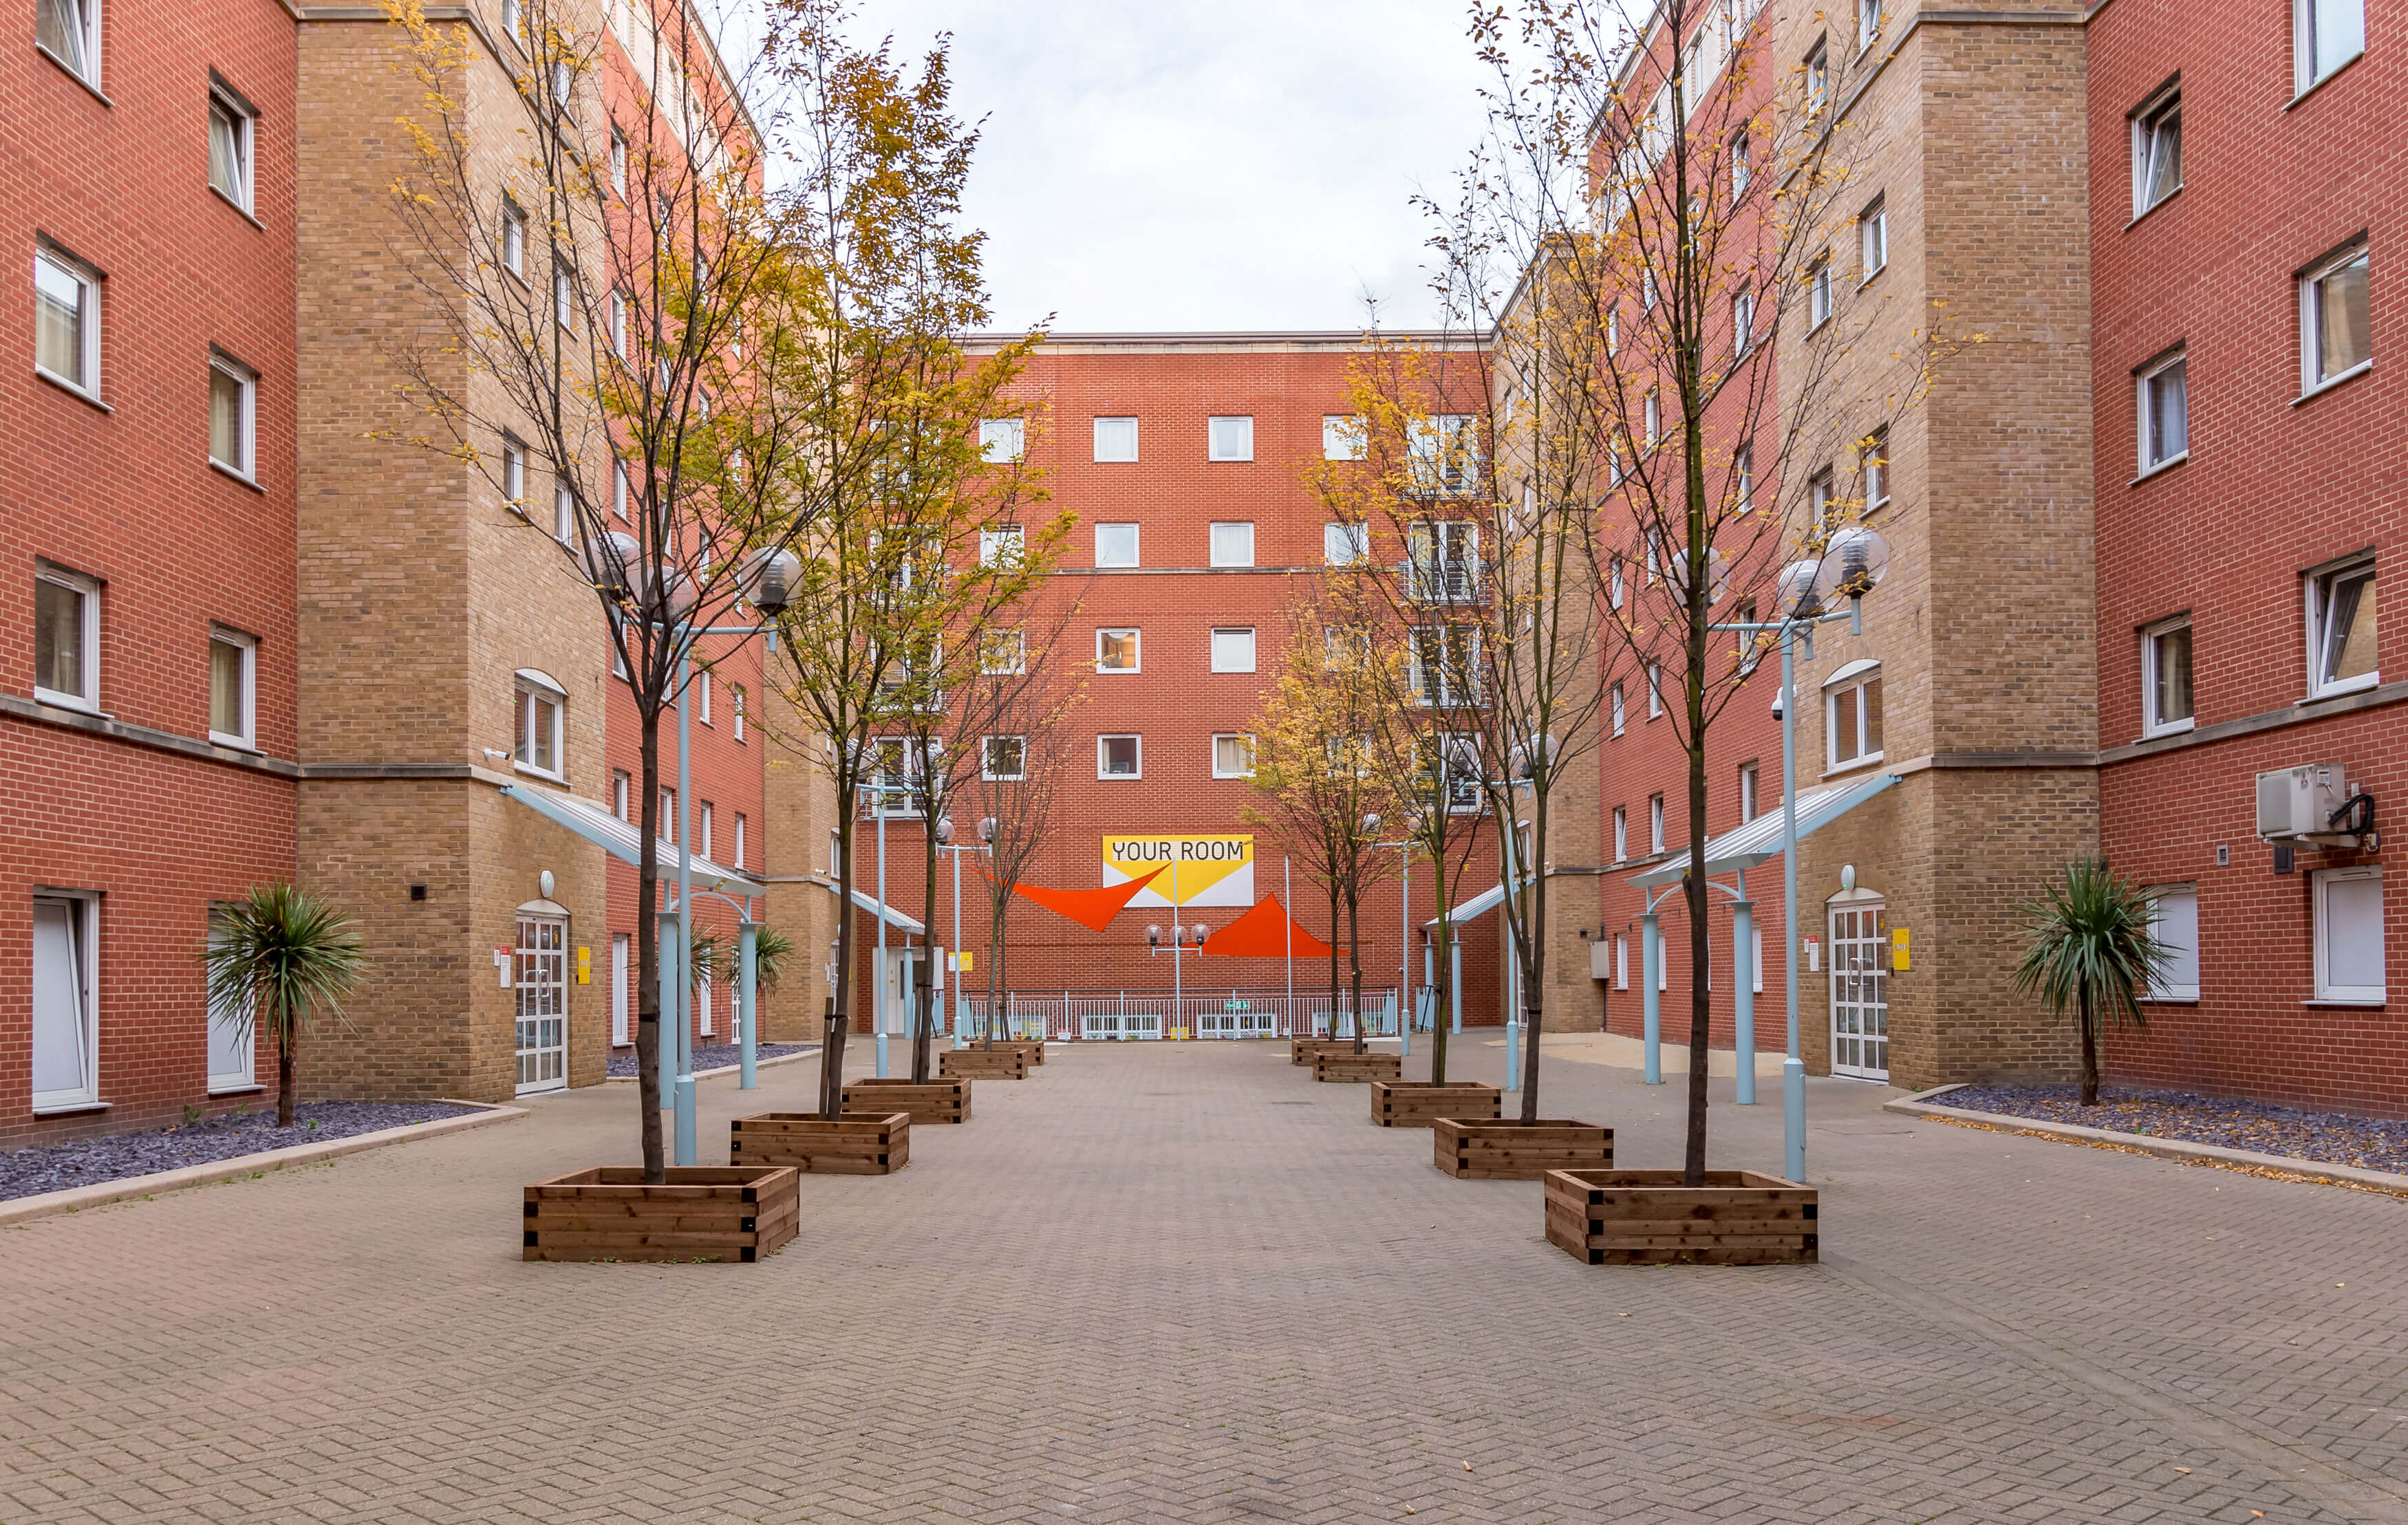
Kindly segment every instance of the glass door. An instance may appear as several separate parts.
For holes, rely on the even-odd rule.
[[[513,975],[516,1000],[517,1091],[526,1094],[566,1088],[566,921],[558,918],[524,915],[519,917]]]
[[[1880,1080],[1887,1079],[1886,982],[1889,970],[1885,905],[1879,903],[1862,903],[1830,911],[1832,1058],[1834,1074]]]

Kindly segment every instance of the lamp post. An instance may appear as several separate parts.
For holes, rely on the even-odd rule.
[[[1412,1019],[1410,961],[1412,939],[1410,896],[1412,855],[1417,842],[1412,837],[1397,841],[1374,841],[1373,849],[1395,848],[1400,849],[1400,936],[1398,1002],[1400,1057],[1410,1057]],[[1383,821],[1378,814],[1366,815],[1364,828],[1367,834],[1375,834]],[[1408,818],[1407,826],[1409,833],[1418,828],[1418,818]]]
[[[949,816],[937,822],[936,833],[939,851],[950,853],[953,859],[953,956],[955,962],[953,989],[953,1033],[955,1048],[967,1048],[967,989],[959,963],[961,953],[961,854],[970,851],[993,852],[992,843],[996,824],[993,817],[982,819],[979,828],[981,841],[977,844],[953,844],[953,824]]]
[[[1171,931],[1174,960],[1174,1002],[1169,1022],[1166,1023],[1166,1031],[1179,1019],[1183,999],[1183,988],[1181,967],[1181,957],[1188,936],[1192,934],[1195,947],[1201,952],[1210,928],[1200,923],[1188,927],[1174,921]],[[1158,952],[1162,930],[1158,923],[1147,926],[1146,934],[1150,956]],[[1178,911],[1174,897],[1174,917]]]
[[[1799,560],[1784,568],[1775,584],[1780,619],[1769,623],[1717,623],[1708,628],[1756,636],[1776,635],[1782,658],[1782,681],[1776,704],[1782,724],[1784,911],[1786,929],[1786,1046],[1783,1073],[1784,1174],[1789,1180],[1803,1181],[1805,1169],[1804,1073],[1800,1050],[1797,846],[1795,651],[1801,632],[1812,661],[1812,634],[1815,625],[1847,619],[1853,634],[1861,634],[1861,600],[1885,577],[1890,554],[1885,538],[1870,528],[1856,525],[1832,534],[1818,559]],[[1842,597],[1849,601],[1846,611],[1831,610],[1830,604]],[[1739,1060],[1753,1068],[1753,1054],[1742,1054]]]
[[[1527,875],[1527,866],[1519,862],[1518,813],[1512,806],[1512,790],[1535,785],[1530,741],[1515,745],[1509,757],[1508,778],[1490,782],[1488,787],[1505,789],[1509,807],[1503,833],[1502,875],[1499,914],[1504,922],[1508,973],[1512,981],[1512,993],[1506,1015],[1506,1090],[1518,1090],[1523,1068],[1523,1045],[1528,1038],[1523,1030],[1524,992],[1512,918],[1500,902],[1517,893]],[[1546,760],[1551,762],[1559,748],[1555,738],[1550,734],[1542,739]]]

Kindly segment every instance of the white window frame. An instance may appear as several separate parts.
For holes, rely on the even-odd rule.
[[[1352,566],[1363,564],[1369,560],[1369,524],[1325,521],[1324,563],[1332,566]]]
[[[1864,486],[1865,511],[1869,513],[1886,506],[1890,500],[1891,459],[1888,432],[1885,426],[1873,432],[1859,453],[1859,464]]]
[[[514,729],[512,755],[514,771],[558,781],[566,781],[566,691],[548,676],[532,669],[520,669],[513,675]],[[551,705],[551,751],[555,765],[548,769],[531,760],[536,749],[538,703]],[[520,742],[521,734],[526,738],[523,753]]]
[[[69,908],[72,966],[79,981],[77,1019],[80,1029],[76,1035],[81,1048],[81,1069],[86,1082],[79,1088],[30,1092],[30,1109],[36,1114],[98,1109],[102,1105],[97,1076],[98,896],[88,893],[48,891],[33,897],[36,904],[61,904]],[[39,1012],[31,1012],[32,1021],[39,1022]]]
[[[102,77],[102,48],[104,37],[102,8],[103,0],[74,0],[80,27],[74,43],[82,54],[81,66],[74,60],[63,56],[39,39],[37,22],[36,44],[39,50],[96,93],[100,91]],[[36,0],[36,5],[46,5],[50,0]]]
[[[1025,627],[996,628],[981,632],[980,671],[982,676],[1006,677],[1022,675],[1025,670],[1027,645]],[[991,659],[999,650],[996,638],[1007,635],[1013,639],[1011,663],[1008,665],[998,665]]]
[[[527,233],[527,216],[514,198],[506,194],[503,200],[500,256],[503,269],[524,284]]]
[[[257,373],[240,362],[212,347],[208,363],[212,378],[221,374],[234,382],[237,388],[236,448],[242,460],[230,463],[215,455],[214,418],[212,413],[208,460],[211,466],[246,483],[256,484],[256,427]]]
[[[627,357],[627,318],[630,303],[624,292],[614,289],[609,299],[610,345],[614,353],[623,363]]]
[[[1141,627],[1096,627],[1096,634],[1095,670],[1099,675],[1132,675],[1142,672],[1142,652]],[[1105,652],[1107,637],[1127,636],[1130,644],[1131,663],[1125,666],[1106,666]]]
[[[747,711],[747,690],[741,685],[730,685],[730,691],[732,740],[738,745],[746,742]]]
[[[1627,861],[1627,805],[1614,805],[1612,811],[1613,862],[1617,863]]]
[[[1649,796],[1651,853],[1660,854],[1667,850],[1666,801],[1661,792]]]
[[[1810,269],[1808,279],[1809,285],[1808,333],[1815,332],[1830,321],[1834,311],[1830,257],[1827,251]]]
[[[2142,999],[2157,1002],[2195,1002],[2200,999],[2200,987],[2198,981],[2200,943],[2199,933],[2199,896],[2196,883],[2155,885],[2147,889],[2151,908],[2150,934],[2159,936],[2158,929],[2169,921],[2164,908],[2169,902],[2188,901],[2187,918],[2192,981],[2186,983],[2160,983],[2159,971],[2152,971]]]
[[[1020,781],[1026,777],[1027,758],[1025,734],[997,734],[982,735],[980,752],[981,777],[985,781]],[[1015,771],[1009,773],[995,772],[993,744],[997,742],[1011,742],[1019,745],[1019,766]]]
[[[1211,740],[1211,777],[1217,779],[1247,778],[1253,777],[1255,738],[1252,734],[1235,733],[1213,734]],[[1242,769],[1236,771],[1225,770],[1222,764],[1221,744],[1226,741],[1241,743],[1245,748],[1246,763]]]
[[[1649,720],[1660,717],[1666,712],[1662,693],[1662,670],[1660,663],[1650,663],[1645,671]]]
[[[1097,734],[1096,763],[1098,781],[1120,781],[1142,778],[1142,734],[1113,733]],[[1114,773],[1107,771],[1106,744],[1117,740],[1126,740],[1133,744],[1137,764],[1136,770],[1128,773]]]
[[[2306,625],[2308,640],[2308,697],[2320,698],[2347,693],[2379,685],[2380,669],[2327,682],[2323,677],[2326,667],[2326,622],[2332,592],[2341,581],[2353,579],[2358,572],[2376,572],[2375,557],[2362,554],[2314,570],[2303,579],[2306,594]],[[2378,575],[2373,583],[2378,613],[2381,584]]]
[[[39,702],[53,705],[100,713],[100,620],[103,585],[99,580],[44,563],[36,563],[36,579],[75,591],[82,600],[79,612],[79,638],[81,643],[82,692],[53,690],[36,680],[32,687],[35,698]]]
[[[698,801],[696,855],[706,859],[711,858],[714,840],[714,803],[709,800]]]
[[[210,699],[208,735],[212,744],[245,750],[256,750],[257,727],[256,705],[258,637],[222,626],[211,625],[208,637],[211,648],[222,645],[239,652],[237,708],[240,730],[233,734],[217,729],[213,689]],[[213,685],[215,675],[215,650],[210,651],[209,676]]]
[[[631,821],[631,776],[624,770],[613,770],[611,779],[611,813],[623,821]]]
[[[572,272],[565,265],[555,267],[553,274],[552,306],[555,323],[563,332],[573,333],[575,306]]]
[[[1885,197],[1877,197],[1858,218],[1860,265],[1860,288],[1886,268],[1888,262]]]
[[[1323,439],[1324,460],[1335,462],[1355,462],[1366,458],[1367,432],[1362,418],[1354,415],[1323,415]]]
[[[1617,682],[1612,688],[1610,695],[1611,734],[1618,738],[1626,733],[1627,712],[1625,689],[1623,683]]]
[[[2196,638],[2191,616],[2186,613],[2148,625],[2142,630],[2141,657],[2142,702],[2144,737],[2175,734],[2193,730],[2197,725],[2196,664]],[[2159,711],[2159,640],[2177,633],[2191,634],[2190,658],[2191,713],[2178,718],[2165,719]]]
[[[255,174],[256,114],[247,102],[229,89],[213,79],[208,94],[210,149],[208,183],[212,191],[248,216],[253,214]],[[231,125],[236,185],[230,188],[217,183],[214,152],[217,125],[221,117]]]
[[[1831,72],[1827,40],[1819,37],[1804,59],[1804,84],[1807,111],[1810,118],[1820,114],[1829,104],[1831,90]]]
[[[101,394],[101,336],[103,280],[95,268],[62,249],[46,242],[38,245],[35,253],[37,292],[43,265],[75,283],[78,289],[79,359],[84,377],[81,381],[52,370],[40,363],[38,342],[36,347],[36,368],[37,375],[97,404]]]
[[[1012,463],[1025,460],[1025,420],[1017,418],[980,420],[979,430],[981,459],[987,463]]]
[[[712,670],[703,666],[695,675],[696,705],[696,718],[699,723],[709,727],[714,725],[713,713],[714,684]]]
[[[1753,318],[1755,306],[1755,294],[1751,292],[1740,292],[1732,297],[1733,352],[1735,356],[1744,356],[1755,340]]]
[[[1755,821],[1760,812],[1758,806],[1759,765],[1752,761],[1738,768],[1738,801],[1742,825]]]
[[[614,192],[624,199],[627,185],[628,142],[623,132],[614,127],[610,135],[609,157],[609,174]]]
[[[1211,522],[1208,534],[1208,552],[1211,565],[1217,568],[1250,568],[1255,565],[1255,522],[1252,520],[1217,520]],[[1242,558],[1237,556],[1234,546],[1225,549],[1225,540],[1233,541],[1241,537],[1243,541]]]
[[[2374,880],[2379,897],[2382,871],[2378,866],[2359,866],[2316,871],[2312,877],[2312,927],[2315,1000],[2358,1004],[2381,1004],[2387,999],[2387,948],[2385,954],[2385,984],[2372,986],[2344,986],[2331,983],[2329,954],[2329,897],[2331,887],[2337,883]]]
[[[1852,771],[1883,760],[1885,752],[1870,734],[1870,705],[1859,694],[1870,685],[1879,683],[1884,676],[1880,663],[1864,660],[1849,663],[1826,681],[1823,689],[1827,772]],[[1840,703],[1842,697],[1851,697],[1856,752],[1843,761],[1839,756]]]
[[[1253,673],[1257,671],[1256,627],[1212,627],[1210,636],[1210,671],[1216,673]],[[1223,648],[1223,637],[1234,637],[1243,636],[1245,643],[1245,654],[1243,665],[1226,660]]]
[[[525,507],[526,450],[524,445],[514,436],[505,433],[501,444],[501,486],[506,505],[516,506],[523,516]]]
[[[1208,461],[1218,463],[1252,463],[1254,459],[1254,419],[1253,415],[1214,415],[1208,417]]]
[[[1096,463],[1136,463],[1140,458],[1140,424],[1136,415],[1094,416],[1093,458]],[[1125,425],[1126,454],[1117,453],[1120,444],[1118,437],[1122,425]],[[1113,435],[1112,453],[1107,453],[1107,433]]]
[[[2300,276],[2298,282],[2300,331],[2302,399],[2333,387],[2372,368],[2371,256],[2367,242],[2361,239],[2318,262]],[[2367,356],[2342,369],[2324,375],[2323,335],[2319,319],[2325,281],[2358,263],[2369,264],[2369,341]]]
[[[2302,95],[2364,54],[2365,23],[2363,0],[2294,0],[2295,96]],[[2340,5],[2354,8],[2358,20],[2357,47],[2329,60],[2316,58],[2315,44],[2315,19],[2319,5]]]
[[[251,1092],[264,1089],[257,1084],[255,1002],[239,997],[224,1005],[209,1005],[205,1017],[208,1065],[206,1079],[207,1092],[213,1097]],[[217,947],[223,937],[225,906],[214,905],[208,908],[207,934],[210,947]],[[226,1041],[229,1050],[227,1057],[236,1062],[221,1069],[219,1044]],[[240,1012],[240,1022],[223,1020]]]
[[[622,521],[628,521],[627,510],[630,490],[630,479],[624,461],[613,458],[613,516]]]
[[[1883,19],[1884,0],[1858,0],[1856,7],[1859,32],[1858,51],[1860,55],[1878,38]]]
[[[2129,116],[2132,182],[2132,214],[2134,221],[2182,190],[2181,140],[2182,93],[2179,76],[2137,107]],[[2172,124],[2173,183],[2158,193],[2153,193],[2166,146],[2169,121]]]
[[[1615,934],[1613,941],[1614,977],[1614,988],[1618,990],[1628,990],[1627,937],[1626,934]]]
[[[2148,364],[2136,374],[2136,437],[2138,448],[2138,476],[2144,477],[2187,459],[2189,453],[2186,350],[2179,348]],[[2160,387],[2172,384],[2168,379],[2175,371],[2181,372],[2183,440],[2181,449],[2166,452],[2160,438],[2155,400]]]
[[[1141,544],[1140,527],[1137,523],[1122,521],[1102,521],[1095,524],[1095,565],[1099,568],[1133,568],[1141,565]],[[1105,531],[1127,531],[1129,553],[1127,560],[1106,561],[1105,556]]]

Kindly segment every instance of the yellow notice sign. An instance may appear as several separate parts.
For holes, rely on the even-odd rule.
[[[1137,893],[1129,904],[1149,906],[1182,905],[1252,907],[1255,901],[1254,879],[1254,845],[1253,835],[1130,834],[1103,836],[1102,885],[1111,886],[1163,870],[1148,888]]]

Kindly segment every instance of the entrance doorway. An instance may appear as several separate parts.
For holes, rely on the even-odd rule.
[[[1889,970],[1889,953],[1885,902],[1868,898],[1830,908],[1832,1062],[1834,1074],[1885,1081],[1888,1076],[1886,982]]]
[[[925,948],[889,948],[885,951],[886,967],[881,985],[882,1013],[879,1027],[890,1035],[910,1036],[921,980],[924,976]]]
[[[566,919],[522,913],[518,918],[514,969],[516,1009],[517,1091],[523,1094],[566,1089]]]

